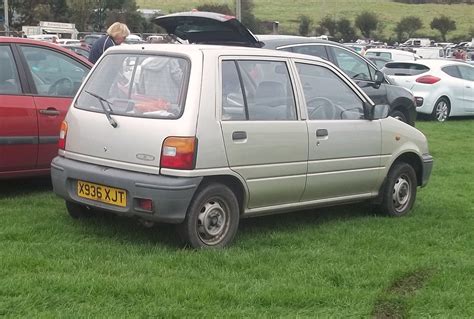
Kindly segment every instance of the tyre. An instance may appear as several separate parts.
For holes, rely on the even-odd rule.
[[[239,222],[239,205],[236,197],[232,190],[223,184],[213,183],[204,186],[198,190],[190,204],[185,220],[178,227],[178,232],[180,236],[186,244],[194,248],[221,248],[226,246],[231,243],[237,231]]]
[[[91,209],[86,206],[81,205],[72,202],[66,201],[65,204],[66,204],[66,208],[70,216],[74,219],[78,219],[89,218],[93,216],[93,213]]]
[[[411,210],[416,198],[417,184],[417,180],[415,172],[412,166],[406,163],[396,163],[389,171],[383,190],[381,208],[384,213],[389,216],[397,217],[405,215]]]
[[[398,110],[394,110],[396,111],[391,112],[390,116],[401,121],[405,123],[407,123],[407,119],[404,113]]]
[[[435,120],[442,122],[446,121],[448,119],[450,112],[450,104],[449,100],[445,97],[440,97],[435,104],[431,117]]]

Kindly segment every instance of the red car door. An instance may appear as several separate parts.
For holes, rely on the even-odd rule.
[[[19,75],[17,66],[13,57],[11,46],[7,44],[0,44],[0,177],[16,176],[23,171],[33,170],[36,166],[38,147],[38,125],[35,104],[32,96],[24,95]]]
[[[25,58],[28,69],[36,90],[34,97],[38,121],[39,140],[38,159],[36,164],[38,169],[50,167],[51,160],[56,156],[58,151],[57,144],[59,136],[60,125],[66,114],[73,97],[90,69],[69,55],[67,55],[62,52],[51,49],[28,45],[21,45],[20,50]]]

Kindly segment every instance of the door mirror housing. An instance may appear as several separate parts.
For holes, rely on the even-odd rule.
[[[365,118],[371,120],[375,120],[382,119],[388,117],[390,109],[389,105],[383,104],[379,105],[375,105],[368,102],[364,102],[364,108]]]
[[[379,70],[377,70],[375,74],[375,78],[374,87],[375,88],[381,87],[379,86],[385,81],[385,77],[383,73]]]

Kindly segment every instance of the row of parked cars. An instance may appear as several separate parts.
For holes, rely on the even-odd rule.
[[[389,216],[402,216],[410,211],[415,201],[417,187],[427,185],[433,163],[425,136],[414,127],[416,113],[413,95],[407,90],[391,84],[371,62],[339,44],[294,37],[255,36],[233,17],[207,12],[187,12],[158,17],[157,23],[186,44],[159,44],[118,46],[108,49],[92,70],[87,60],[58,46],[24,39],[0,38],[0,57],[9,63],[1,63],[4,88],[0,91],[1,103],[0,151],[9,155],[0,159],[0,177],[8,177],[47,173],[50,164],[54,191],[65,200],[68,212],[73,218],[87,217],[99,210],[136,218],[147,223],[164,222],[176,224],[180,235],[186,243],[195,248],[223,247],[231,243],[237,231],[239,218],[369,200]]]

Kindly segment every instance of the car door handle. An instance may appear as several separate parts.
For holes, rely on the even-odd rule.
[[[39,110],[39,113],[43,115],[51,116],[55,116],[60,115],[60,113],[57,109],[53,108],[46,108],[48,109],[43,109]]]
[[[247,139],[247,133],[244,131],[236,131],[232,133],[232,138],[234,141],[237,140],[242,140]]]
[[[327,129],[318,129],[316,132],[316,136],[319,137],[323,137],[328,136],[328,132]]]

